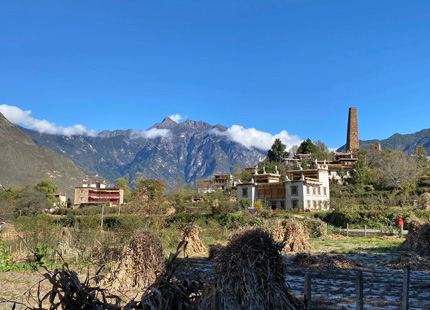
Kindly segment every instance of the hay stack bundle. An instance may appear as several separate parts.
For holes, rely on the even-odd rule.
[[[315,255],[303,253],[295,255],[294,262],[297,266],[311,270],[322,270],[345,269],[353,269],[359,266],[357,263],[343,255],[328,255],[325,253],[319,255]]]
[[[129,244],[125,249],[121,259],[116,262],[102,282],[102,286],[106,287],[113,290],[123,291],[127,291],[133,288],[144,289],[148,287],[155,281],[156,277],[162,273],[164,269],[164,254],[160,239],[156,234],[148,230],[142,230],[137,232],[131,240]]]
[[[404,247],[409,247],[413,249],[418,254],[423,256],[430,257],[430,223],[422,224],[420,221],[412,220],[408,225],[408,233],[406,237],[406,241],[401,245]]]
[[[408,247],[415,249],[417,246],[418,236],[418,232],[423,223],[417,220],[411,220],[408,224],[408,233],[406,236],[406,241],[401,246]]]
[[[187,255],[192,255],[206,253],[207,249],[199,237],[199,233],[201,232],[201,228],[197,226],[192,226],[194,227],[188,227],[184,229],[183,234],[183,240],[187,241],[187,246],[185,251]]]
[[[307,252],[312,250],[312,246],[308,242],[309,237],[309,233],[305,227],[301,224],[295,221],[291,220],[278,220],[274,222],[273,237],[276,241],[285,243],[281,253],[285,254],[291,252]]]
[[[416,253],[422,256],[429,257],[430,257],[430,223],[425,223],[419,227],[416,238],[415,245],[414,249]]]
[[[295,309],[301,306],[295,298],[289,294],[285,281],[285,267],[280,253],[283,247],[282,243],[277,242],[266,232],[260,229],[248,229],[234,235],[228,245],[222,248],[215,259],[215,269],[216,273],[215,278],[216,286],[220,294],[221,309],[233,310],[248,309],[254,310],[281,309]]]

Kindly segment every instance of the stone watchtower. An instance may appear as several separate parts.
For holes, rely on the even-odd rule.
[[[347,131],[347,136],[346,151],[351,151],[360,149],[359,148],[358,130],[357,119],[357,112],[355,107],[350,107],[349,110],[348,126]]]

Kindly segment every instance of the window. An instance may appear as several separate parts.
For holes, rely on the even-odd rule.
[[[84,202],[84,198],[82,197],[80,197],[80,202],[83,203]]]
[[[317,209],[317,201],[313,201],[313,208],[316,209]]]
[[[242,188],[242,197],[248,197],[248,188]]]
[[[84,190],[80,190],[80,193],[83,194],[84,192]]]
[[[298,208],[298,200],[294,199],[296,200],[292,200],[292,207],[294,208]]]
[[[308,199],[307,204],[308,209],[312,208],[311,207],[311,201],[309,200]]]
[[[321,195],[321,189],[322,188],[318,187],[318,195]]]
[[[280,208],[283,210],[285,210],[285,202],[283,199],[280,203]]]
[[[310,192],[310,187],[308,186],[306,186],[306,192],[309,196]]]
[[[292,186],[291,189],[291,195],[293,196],[297,196],[298,194],[298,187],[296,186]]]
[[[326,196],[327,196],[327,189],[325,186],[323,189],[323,195]]]
[[[316,189],[317,188],[313,187],[313,195],[316,195]]]

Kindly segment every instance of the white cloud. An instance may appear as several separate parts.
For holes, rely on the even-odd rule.
[[[43,133],[57,135],[63,135],[68,136],[77,135],[96,136],[97,132],[89,129],[84,126],[79,124],[68,127],[59,126],[46,120],[39,120],[31,117],[31,111],[24,111],[19,108],[15,106],[11,106],[3,104],[0,107],[0,111],[11,123],[15,124],[22,125],[38,132]]]
[[[232,127],[227,129],[227,131],[222,132],[217,129],[213,129],[210,131],[214,134],[226,136],[232,141],[239,143],[248,148],[256,148],[263,151],[266,151],[270,149],[274,141],[278,138],[287,146],[287,150],[291,148],[293,145],[297,145],[301,143],[301,139],[297,136],[289,135],[287,131],[284,130],[279,133],[275,135],[266,132],[260,131],[254,128],[248,128],[248,129],[238,125],[233,125]]]
[[[131,138],[140,138],[153,139],[159,137],[169,137],[170,135],[170,130],[166,129],[151,128],[153,129],[145,130],[133,130],[131,133]]]
[[[178,123],[185,118],[182,115],[178,114],[172,114],[174,115],[170,115],[169,118],[175,122]]]

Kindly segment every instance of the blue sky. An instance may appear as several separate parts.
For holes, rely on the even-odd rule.
[[[0,105],[30,111],[34,120],[44,120],[65,127],[79,124],[90,130],[145,129],[169,115],[180,114],[185,118],[228,126],[239,125],[246,129],[255,128],[260,132],[275,135],[285,131],[302,139],[322,140],[330,147],[338,147],[345,143],[348,107],[355,106],[358,110],[360,139],[386,138],[395,133],[411,133],[429,127],[428,117],[430,110],[430,1],[357,0],[207,1],[86,0],[61,1],[5,0],[0,2]]]

